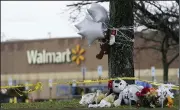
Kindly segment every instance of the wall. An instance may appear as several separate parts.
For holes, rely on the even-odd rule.
[[[48,80],[53,78],[53,81],[60,81],[62,82],[74,79],[78,80],[82,80],[81,66],[83,65],[87,66],[86,79],[98,79],[97,70],[98,65],[103,65],[103,74],[102,78],[108,78],[108,63],[107,56],[104,56],[102,60],[96,59],[96,54],[100,52],[99,44],[95,42],[91,47],[88,46],[86,40],[82,40],[79,38],[69,38],[67,39],[47,39],[43,40],[23,41],[18,41],[1,43],[1,85],[8,85],[8,78],[11,77],[16,80],[20,83],[24,83],[27,81],[31,83],[35,83],[40,81],[44,84],[43,90],[39,92],[35,92],[32,94],[34,98],[48,98],[49,96]],[[40,50],[45,49],[52,52],[63,51],[67,48],[74,48],[79,43],[81,47],[85,49],[85,60],[82,65],[78,65],[74,62],[67,64],[50,64],[36,65],[32,65],[28,64],[27,59],[26,51],[28,50],[35,49]],[[161,59],[161,55],[159,52],[152,50],[144,50],[139,53],[136,49],[134,52],[135,77],[139,77],[144,80],[151,80],[151,72],[150,70],[151,66],[155,66],[156,68],[157,81],[161,83],[163,74]],[[174,60],[176,61],[170,65],[169,74],[169,81],[177,83],[177,76],[178,60]],[[134,46],[140,45],[143,41],[136,39]],[[56,97],[56,87],[53,87],[53,97]],[[140,75],[139,73],[140,70]]]
[[[107,56],[104,57],[105,60],[97,60],[96,58],[96,54],[99,53],[99,46],[95,44],[89,48],[86,41],[79,38],[72,38],[70,39],[50,39],[46,40],[30,41],[11,42],[3,43],[1,45],[1,70],[1,74],[26,74],[33,73],[52,72],[63,72],[80,71],[81,67],[81,65],[75,65],[77,64],[73,62],[68,64],[67,63],[61,64],[48,64],[36,65],[32,65],[28,64],[28,62],[26,52],[28,50],[33,50],[37,49],[37,50],[41,51],[44,49],[51,52],[56,52],[60,51],[61,52],[66,51],[64,50],[68,48],[70,49],[75,48],[77,44],[80,44],[81,48],[85,49],[85,55],[84,53],[85,60],[82,64],[87,66],[88,68],[88,70],[96,70],[98,64],[99,65],[103,65],[103,69],[107,69]]]
[[[104,70],[108,70],[108,60],[107,55],[104,56],[102,60],[100,60],[96,59],[96,54],[98,54],[100,50],[99,44],[96,41],[90,48],[87,44],[86,40],[82,40],[79,38],[69,38],[67,39],[46,39],[42,40],[24,41],[18,41],[1,43],[1,74],[25,74],[34,73],[39,74],[37,73],[56,72],[70,72],[74,71],[78,72],[81,71],[81,65],[77,66],[75,62],[70,63],[58,64],[50,64],[32,65],[28,64],[27,55],[27,50],[37,50],[41,51],[44,49],[51,52],[58,52],[58,51],[62,52],[66,50],[67,48],[72,49],[78,44],[80,44],[81,48],[85,49],[85,54],[84,52],[85,61],[81,64],[87,66],[89,71],[93,71],[97,70],[97,65],[102,65]],[[136,49],[134,52],[134,61],[135,69],[148,69],[152,66],[154,66],[157,68],[162,68],[161,53],[150,49],[150,50],[137,51]],[[176,59],[170,66],[170,68],[178,68],[178,59]],[[135,47],[139,45],[144,42],[140,39],[136,39],[135,42]]]

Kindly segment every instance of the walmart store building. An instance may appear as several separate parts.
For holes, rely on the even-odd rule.
[[[54,39],[33,40],[23,41],[9,41],[1,43],[1,86],[8,85],[11,78],[14,85],[18,84],[33,83],[42,82],[44,88],[40,91],[34,92],[30,95],[35,99],[45,99],[49,98],[49,89],[48,85],[50,80],[54,82],[60,82],[76,80],[82,80],[83,76],[81,70],[82,67],[86,67],[85,79],[97,79],[98,77],[97,68],[100,64],[103,68],[102,78],[108,78],[108,62],[107,55],[101,60],[96,59],[96,54],[98,54],[100,50],[99,43],[94,43],[90,48],[87,44],[87,41],[80,38],[58,38]],[[135,54],[134,58],[135,72],[135,76],[147,80],[152,80],[151,73],[151,66],[155,66],[156,70],[156,78],[158,82],[163,80],[162,74],[163,74],[162,66],[160,58],[161,54],[157,54],[157,52],[152,50],[145,50]],[[177,82],[178,81],[177,77],[178,61],[177,59],[171,66],[169,72],[169,81],[173,81]],[[52,98],[58,98],[57,89],[57,85],[53,85],[52,90]],[[136,38],[135,42],[135,46],[142,42]]]

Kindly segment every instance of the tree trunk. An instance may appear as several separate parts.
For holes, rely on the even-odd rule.
[[[128,41],[121,41],[123,40],[127,40],[121,37],[122,36],[118,31],[118,35],[121,35],[119,36],[115,36],[115,41],[121,44],[117,44],[117,43],[111,46],[110,47],[108,57],[109,72],[109,76],[110,78],[121,77],[134,77],[134,72],[133,53],[133,43]],[[119,28],[123,26],[133,26],[134,19],[133,16],[133,0],[110,0],[110,25],[111,29],[112,27]],[[129,31],[120,31],[127,35],[130,39],[134,38],[134,34],[133,29]],[[134,83],[134,80],[130,80],[132,81],[128,81],[129,84]]]
[[[163,71],[163,79],[164,83],[167,83],[168,81],[168,72],[169,66],[167,58],[168,46],[168,40],[169,40],[167,35],[166,35],[163,40],[161,50],[162,48],[161,54],[162,52],[162,57]]]
[[[163,68],[163,80],[165,84],[168,82],[168,70],[169,66],[167,61],[167,57],[166,54],[162,53],[162,56],[163,60],[162,58]]]
[[[163,70],[164,74],[163,79],[165,84],[168,83],[168,65],[167,64],[163,64],[164,72]]]

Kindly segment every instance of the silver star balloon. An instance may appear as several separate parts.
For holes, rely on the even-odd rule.
[[[89,21],[87,26],[84,25],[84,27],[82,27],[79,33],[77,33],[84,37],[86,37],[86,38],[88,41],[89,47],[95,40],[99,39],[104,38],[104,34],[103,27],[102,23],[95,22],[93,21]]]
[[[91,16],[96,22],[100,22],[107,23],[109,21],[108,14],[107,10],[102,6],[96,3],[93,3],[89,9],[87,9],[88,12]]]
[[[79,30],[80,30],[84,27],[85,27],[89,25],[89,21],[93,21],[92,17],[87,13],[86,14],[86,15],[84,19],[82,21],[75,25],[75,27]]]

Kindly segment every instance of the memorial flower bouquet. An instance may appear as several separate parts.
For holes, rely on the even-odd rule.
[[[138,91],[136,94],[139,99],[137,103],[138,108],[139,107],[141,106],[145,107],[149,107],[154,108],[158,106],[158,100],[157,99],[159,98],[155,88],[148,88],[147,87],[143,88],[139,93]]]

